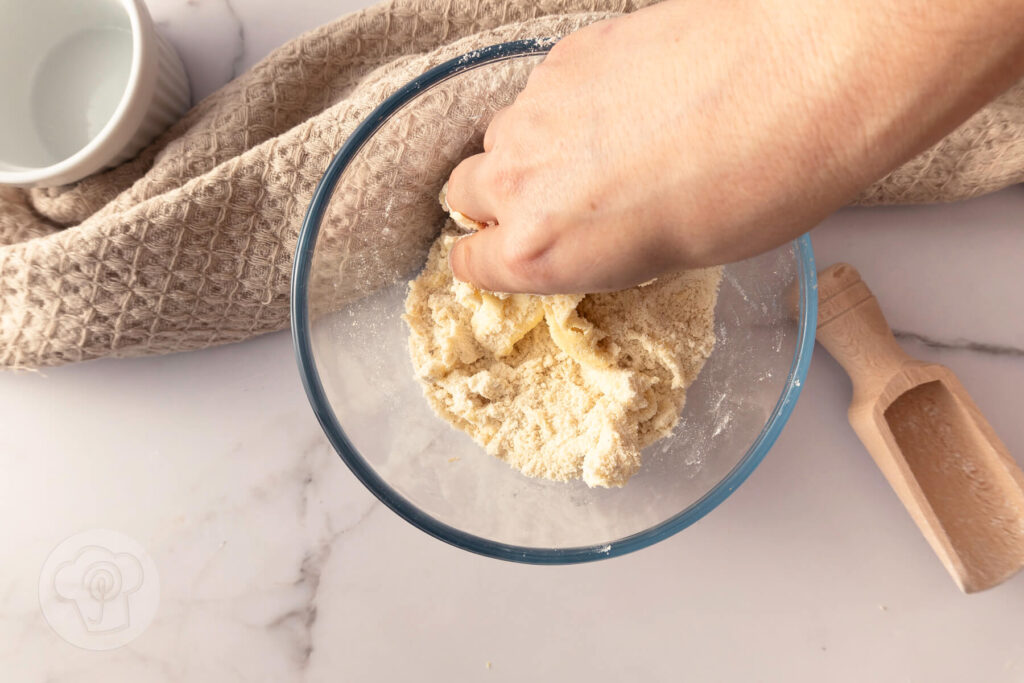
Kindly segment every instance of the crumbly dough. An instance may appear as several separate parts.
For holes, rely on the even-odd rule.
[[[403,316],[410,329],[409,346],[414,367],[429,404],[441,417],[467,433],[493,455],[530,476],[560,480],[583,479],[589,486],[620,487],[639,469],[641,448],[672,432],[684,404],[686,389],[698,375],[714,344],[714,310],[722,269],[716,268],[686,271],[637,287],[613,293],[546,296],[489,293],[453,279],[448,263],[450,248],[464,232],[450,219],[430,250],[424,271],[411,283]],[[452,216],[471,229],[485,228],[460,216]]]

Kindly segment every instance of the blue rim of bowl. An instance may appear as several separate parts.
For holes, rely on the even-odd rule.
[[[308,304],[306,294],[312,258],[320,224],[336,183],[351,160],[379,127],[418,93],[461,72],[491,62],[546,53],[556,41],[551,38],[508,42],[485,47],[433,67],[389,96],[355,129],[331,162],[316,189],[302,225],[296,248],[291,287],[291,327],[301,378],[312,408],[332,445],[350,470],[381,502],[416,527],[442,541],[477,554],[515,562],[547,565],[580,563],[623,555],[662,541],[698,521],[733,493],[761,462],[790,417],[805,380],[813,348],[817,314],[817,280],[810,237],[805,235],[792,242],[799,256],[798,272],[800,317],[797,344],[786,385],[763,430],[741,460],[719,483],[680,513],[648,529],[605,544],[562,548],[547,548],[509,545],[463,532],[428,515],[387,484],[363,458],[349,440],[330,407],[313,359]]]

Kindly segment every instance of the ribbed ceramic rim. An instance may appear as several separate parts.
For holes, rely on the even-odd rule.
[[[291,318],[293,339],[302,380],[313,409],[330,442],[353,473],[378,499],[410,523],[436,538],[474,553],[510,561],[538,564],[563,564],[587,562],[626,554],[665,539],[696,522],[727,498],[755,469],[777,438],[793,409],[806,376],[813,347],[817,313],[816,274],[811,243],[806,235],[793,242],[799,254],[799,302],[801,311],[797,345],[785,388],[762,431],[744,456],[724,478],[703,496],[680,513],[644,531],[605,544],[563,548],[517,546],[494,541],[464,532],[434,518],[418,508],[385,482],[364,459],[350,442],[327,400],[312,352],[308,304],[306,294],[313,253],[321,221],[337,181],[364,143],[403,105],[426,89],[461,72],[490,62],[545,53],[555,41],[549,39],[515,41],[486,47],[432,68],[391,95],[358,126],[333,159],[316,189],[303,223],[296,248],[291,287]]]
[[[26,187],[59,185],[80,179],[100,169],[113,158],[141,125],[155,90],[158,59],[151,18],[142,0],[116,0],[129,20],[132,36],[132,60],[127,83],[116,108],[101,130],[84,146],[72,155],[47,166],[25,167],[20,170],[0,170],[0,185],[6,184]]]

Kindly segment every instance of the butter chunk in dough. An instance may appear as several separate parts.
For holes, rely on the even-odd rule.
[[[607,352],[599,348],[599,344],[605,339],[606,335],[578,313],[577,307],[584,297],[574,295],[544,296],[544,315],[552,338],[558,347],[577,363],[596,369],[603,369],[611,367],[612,359]]]
[[[467,283],[454,281],[453,290],[457,302],[471,311],[471,326],[474,337],[488,351],[499,358],[510,354],[515,344],[543,320],[545,312],[539,297],[523,294],[515,294],[500,298],[489,292],[481,291]]]

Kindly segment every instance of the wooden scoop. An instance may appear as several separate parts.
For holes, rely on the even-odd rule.
[[[819,273],[819,313],[817,338],[848,373],[853,383],[853,395],[848,415],[851,425],[961,590],[968,593],[984,590],[1004,581],[1024,566],[1024,475],[955,375],[944,366],[912,359],[898,346],[877,302],[855,268],[841,262]]]

